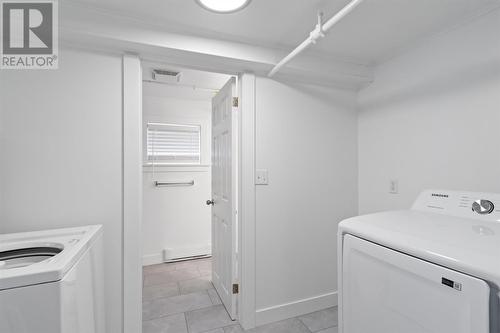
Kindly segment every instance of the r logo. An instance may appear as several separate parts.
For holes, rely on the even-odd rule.
[[[35,54],[40,55],[53,53],[53,3],[49,2],[2,2],[3,54],[20,55],[28,55]]]

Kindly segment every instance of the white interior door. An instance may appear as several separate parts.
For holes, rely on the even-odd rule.
[[[236,319],[236,297],[238,292],[237,269],[237,220],[236,216],[237,198],[237,112],[237,107],[233,106],[233,100],[236,90],[235,78],[231,78],[212,100],[212,200],[206,203],[212,204],[212,254],[213,260],[212,281],[223,303],[232,319]]]

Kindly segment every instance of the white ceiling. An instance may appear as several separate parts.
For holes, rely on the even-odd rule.
[[[145,22],[160,25],[171,31],[277,48],[291,49],[306,38],[316,23],[316,13],[320,10],[324,12],[326,20],[350,1],[348,0],[254,0],[243,11],[231,14],[217,14],[204,10],[191,0],[72,0],[71,1],[105,9],[114,13],[138,19]],[[369,64],[383,61],[398,51],[443,30],[450,28],[500,4],[500,0],[365,0],[359,7],[332,29],[328,36],[317,44],[311,52],[324,54],[347,60]]]

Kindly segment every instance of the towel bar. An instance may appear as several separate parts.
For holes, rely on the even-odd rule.
[[[157,187],[172,187],[189,186],[193,186],[194,184],[194,180],[193,180],[189,182],[163,182],[155,181],[154,184]]]

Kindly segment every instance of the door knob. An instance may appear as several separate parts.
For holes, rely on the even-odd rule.
[[[212,200],[207,200],[206,203],[208,205],[212,205],[213,206],[214,205],[214,201]]]

